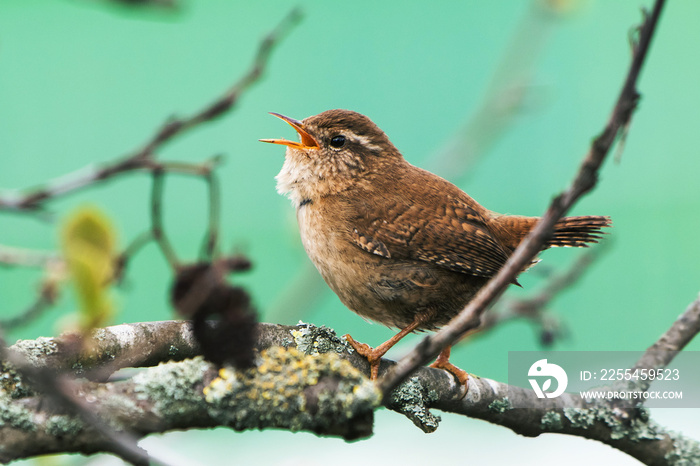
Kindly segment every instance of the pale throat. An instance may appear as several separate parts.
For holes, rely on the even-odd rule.
[[[296,208],[317,200],[324,196],[344,191],[353,185],[358,171],[365,169],[353,163],[347,164],[343,159],[335,159],[331,161],[312,158],[303,153],[289,148],[282,168],[277,177],[277,192],[289,198]]]

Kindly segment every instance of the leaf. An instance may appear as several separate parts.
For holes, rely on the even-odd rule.
[[[81,208],[69,215],[63,227],[61,236],[63,253],[68,267],[68,271],[75,290],[80,309],[82,331],[86,332],[107,322],[112,314],[112,305],[108,293],[108,289],[113,273],[113,267],[115,255],[116,236],[114,228],[108,217],[95,207],[87,206]]]

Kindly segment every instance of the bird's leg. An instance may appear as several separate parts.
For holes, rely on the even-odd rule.
[[[417,316],[415,320],[391,338],[375,348],[373,348],[364,343],[357,342],[348,334],[344,335],[348,342],[355,350],[359,354],[367,358],[370,365],[370,379],[373,380],[377,379],[381,358],[397,343],[404,337],[415,330],[419,326],[423,323],[423,319]]]
[[[465,395],[468,384],[468,376],[467,372],[457,367],[451,363],[449,361],[451,350],[451,346],[448,346],[441,351],[434,363],[433,363],[428,367],[446,370],[453,375],[459,382],[459,383],[465,387]]]

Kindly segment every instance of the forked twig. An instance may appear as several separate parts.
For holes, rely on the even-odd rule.
[[[299,9],[293,9],[261,42],[251,68],[238,82],[212,103],[190,117],[170,119],[140,148],[125,157],[99,165],[92,165],[68,174],[41,187],[30,189],[22,193],[0,195],[0,210],[19,211],[31,211],[43,208],[45,202],[79,190],[105,180],[127,172],[152,169],[151,163],[157,150],[172,139],[206,122],[212,121],[230,110],[244,91],[258,81],[265,69],[270,55],[274,47],[279,41],[301,18]]]

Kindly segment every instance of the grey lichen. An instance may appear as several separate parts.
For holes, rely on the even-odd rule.
[[[35,431],[37,427],[32,412],[24,408],[20,403],[4,393],[0,392],[0,428],[7,426],[27,431]]]
[[[512,405],[508,397],[504,397],[501,399],[497,399],[490,403],[488,407],[490,411],[498,413],[502,413],[512,408]]]
[[[381,402],[381,394],[373,384],[348,362],[342,359],[334,352],[309,356],[294,348],[273,347],[262,352],[259,367],[243,371],[225,369],[219,370],[219,376],[204,389],[210,415],[220,423],[236,430],[272,427],[284,428],[292,431],[307,430],[326,434],[335,432],[349,439],[370,435],[373,411]]]
[[[13,350],[20,352],[30,365],[37,367],[43,367],[46,361],[46,357],[57,352],[59,347],[53,338],[40,337],[34,340],[18,340],[13,346]]]
[[[71,369],[76,375],[80,376],[83,375],[85,371],[85,367],[81,361],[76,361],[71,365]]]
[[[428,398],[430,402],[434,402],[438,400],[439,399],[439,395],[438,392],[434,389],[432,389],[428,391]]]
[[[82,430],[86,428],[85,424],[78,418],[65,415],[53,415],[46,420],[44,426],[47,433],[54,437],[64,437],[68,436],[70,437],[78,435]]]
[[[437,400],[437,393],[433,390],[427,390],[421,383],[419,377],[412,377],[392,392],[390,400],[390,408],[402,413],[412,420],[414,424],[426,433],[434,432],[438,428],[441,418],[432,414],[429,410],[430,404]]]
[[[135,392],[137,399],[148,400],[154,400],[154,413],[168,413],[169,417],[187,417],[191,410],[196,408],[201,397],[200,392],[196,387],[201,386],[203,377],[210,367],[201,356],[192,359],[179,362],[162,363],[158,366],[137,374],[133,378],[134,384],[137,388]]]
[[[594,424],[596,420],[596,415],[592,408],[578,408],[568,407],[563,409],[565,417],[571,422],[572,427],[577,428],[586,429]]]
[[[663,457],[671,466],[694,466],[700,464],[700,444],[695,440],[689,438],[677,432],[672,431],[667,433],[673,442],[673,449]]]
[[[664,429],[650,418],[650,414],[648,409],[644,407],[638,407],[634,413],[634,417],[626,422],[621,420],[619,416],[614,416],[614,411],[607,409],[601,411],[606,414],[603,418],[612,429],[611,439],[629,438],[634,441],[647,440],[655,440],[663,438],[663,433]]]
[[[635,418],[629,424],[626,429],[617,429],[617,432],[620,438],[625,437],[631,438],[633,441],[659,439],[663,437],[662,430],[663,430],[656,422],[649,420],[644,420]]]
[[[103,419],[105,423],[117,431],[128,430],[131,425],[131,420],[141,414],[142,408],[137,401],[130,397],[126,396],[113,396],[109,397],[103,397],[101,401],[100,411],[110,414]],[[156,405],[155,410],[161,410],[163,406],[162,401]],[[174,411],[171,404],[170,412]],[[176,414],[182,414],[182,410]],[[188,409],[184,412],[190,412]]]
[[[644,408],[639,408],[636,412],[634,417],[630,419],[621,417],[619,412],[612,408],[604,405],[596,405],[589,408],[564,408],[564,414],[574,428],[586,429],[592,426],[597,422],[604,422],[611,430],[611,439],[621,439],[626,438],[633,441],[662,439],[662,428],[649,419],[648,411]]]
[[[541,419],[541,427],[543,431],[547,432],[558,431],[563,428],[563,423],[562,418],[560,414],[556,412],[547,412]]]
[[[296,345],[299,350],[306,354],[315,354],[332,352],[341,353],[345,352],[352,353],[354,350],[347,342],[344,337],[338,337],[333,329],[328,328],[324,326],[317,327],[312,324],[307,324],[300,321],[295,329],[290,331]]]

